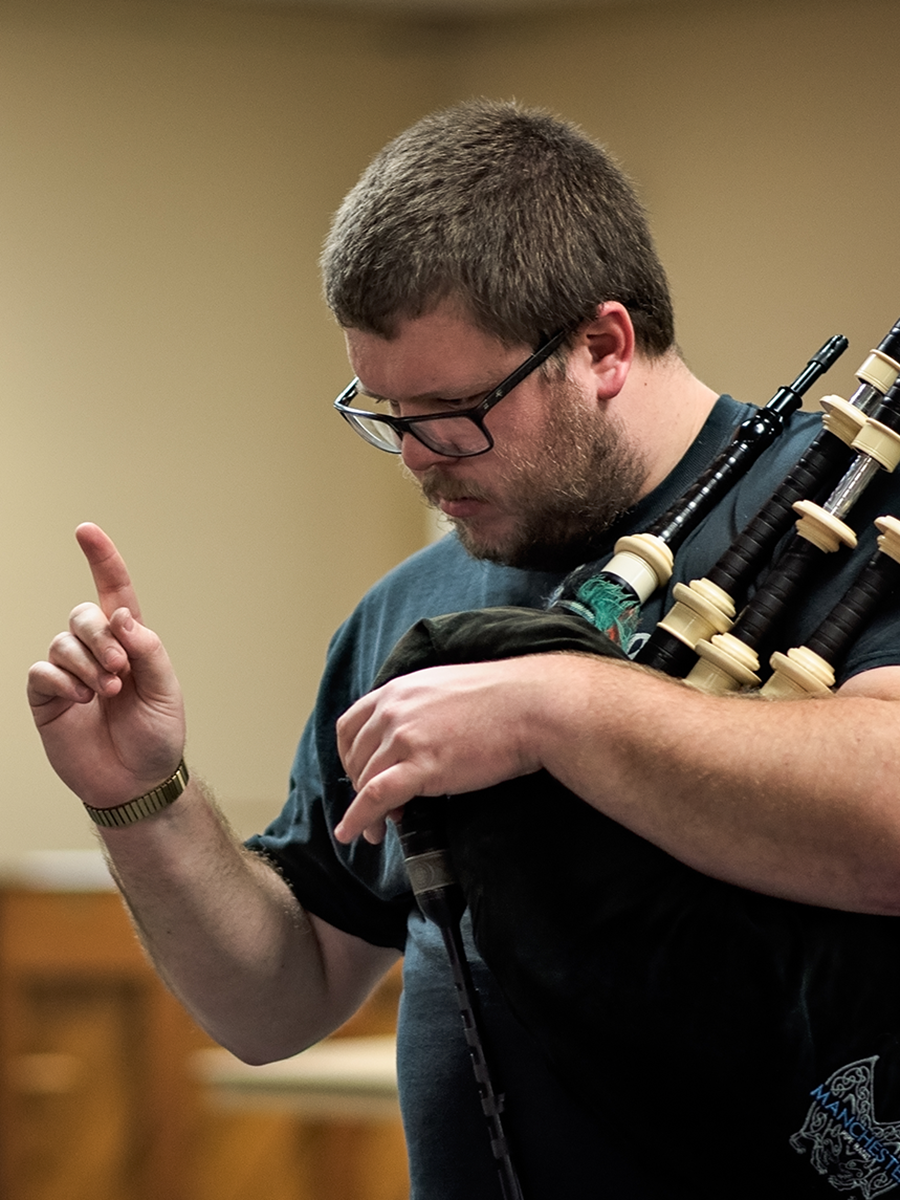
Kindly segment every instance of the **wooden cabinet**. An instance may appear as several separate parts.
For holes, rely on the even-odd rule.
[[[207,1041],[151,972],[115,892],[45,892],[7,887],[0,894],[0,1193],[7,1200],[132,1200],[187,1200],[183,1169],[197,1101],[188,1071],[191,1051]]]
[[[402,1200],[407,1193],[404,1147],[399,1122],[334,1122],[302,1119],[289,1112],[223,1111],[210,1102],[192,1066],[194,1053],[212,1044],[161,984],[146,961],[117,894],[110,890],[50,890],[13,884],[0,888],[0,1197],[7,1200],[267,1200]],[[348,1031],[381,1033],[393,1027],[399,983],[395,975]]]

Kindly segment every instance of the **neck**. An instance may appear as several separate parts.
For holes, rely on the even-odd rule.
[[[642,448],[648,469],[638,499],[649,493],[667,476],[684,455],[699,433],[718,397],[718,393],[704,384],[692,374],[675,350],[658,359],[635,358],[625,386],[611,403],[633,443]]]

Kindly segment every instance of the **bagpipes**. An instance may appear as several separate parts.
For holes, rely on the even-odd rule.
[[[459,930],[461,912],[469,907],[476,945],[506,999],[576,1099],[645,1160],[697,1200],[782,1196],[797,1200],[842,1192],[870,1200],[900,1186],[900,925],[895,918],[843,912],[762,895],[703,875],[584,803],[546,773],[540,772],[475,794],[411,801],[398,825],[412,887],[423,913],[438,923],[446,944],[504,1200],[522,1197],[503,1123],[504,1100],[490,1076]],[[675,603],[634,658],[709,692],[761,687],[761,653],[767,653],[786,605],[856,536],[844,520],[873,478],[900,462],[900,320],[858,370],[859,387],[849,401],[827,397],[822,430],[768,501],[703,579],[674,586]],[[683,498],[644,534],[622,540],[605,567],[584,566],[567,578],[547,611],[499,608],[420,621],[396,646],[375,683],[438,663],[486,661],[533,653],[567,651],[621,657],[643,603],[670,578],[677,549],[778,433],[808,390],[847,345],[832,338],[795,381],[738,428],[731,443]],[[828,693],[838,664],[900,578],[900,519],[883,514],[877,549],[841,600],[802,647],[775,651],[763,694],[775,698]]]

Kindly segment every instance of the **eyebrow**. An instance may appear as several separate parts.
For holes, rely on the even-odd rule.
[[[465,396],[454,397],[436,393],[430,394],[420,394],[408,398],[404,403],[415,403],[419,402],[438,403],[442,402],[451,403],[458,403],[469,400],[475,402],[487,395],[497,387],[497,383],[493,383]],[[394,397],[384,396],[368,389],[360,382],[359,389],[360,393],[374,400],[386,403],[402,403]]]

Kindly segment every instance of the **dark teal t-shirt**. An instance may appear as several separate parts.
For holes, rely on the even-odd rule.
[[[472,561],[452,535],[409,559],[373,588],[332,641],[315,711],[300,742],[292,773],[289,798],[280,816],[250,846],[275,860],[303,906],[335,926],[378,945],[396,947],[406,955],[398,1040],[401,1098],[409,1148],[413,1200],[498,1200],[498,1186],[441,938],[415,907],[393,830],[380,848],[361,841],[349,847],[336,844],[331,832],[352,797],[335,748],[334,725],[341,713],[368,689],[391,648],[408,627],[423,617],[498,605],[544,606],[560,578]],[[556,1200],[559,1196],[616,1200],[676,1200],[727,1193],[727,1180],[708,1181],[709,1193],[693,1172],[653,1161],[652,1135],[646,1127],[629,1131],[600,1129],[564,1091],[528,1034],[510,1013],[469,939],[469,950],[499,1087],[507,1096],[505,1119],[527,1200]],[[820,427],[818,414],[798,413],[785,433],[684,543],[669,587],[643,607],[640,629],[650,631],[670,604],[671,586],[703,575],[788,472]],[[644,530],[697,478],[751,409],[722,396],[691,449],[667,479],[608,532],[608,555],[619,536]],[[860,547],[823,588],[799,602],[783,630],[784,647],[801,644],[843,593],[875,545],[874,516],[898,509],[898,490],[887,474],[871,487],[850,521],[860,535]],[[888,605],[849,652],[840,679],[876,666],[900,664],[900,615]],[[534,887],[561,887],[560,881],[536,879]]]

